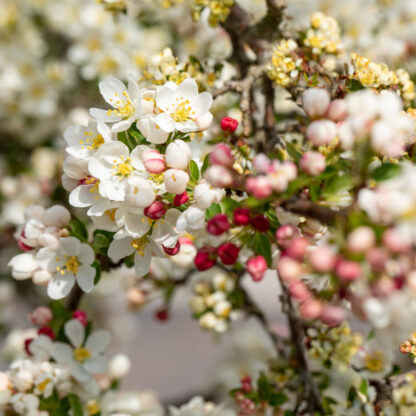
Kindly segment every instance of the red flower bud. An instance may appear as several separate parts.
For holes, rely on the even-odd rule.
[[[202,271],[207,270],[214,266],[216,262],[217,258],[216,248],[212,247],[201,247],[203,248],[199,249],[195,257],[194,263],[198,270]]]
[[[161,201],[154,201],[153,203],[144,209],[144,214],[149,218],[153,220],[157,220],[161,218],[165,215],[166,211],[166,209],[165,204]]]
[[[40,335],[44,335],[48,336],[51,340],[54,340],[55,339],[55,335],[52,329],[46,326],[42,326],[44,327],[39,328],[38,333]]]
[[[163,309],[156,311],[155,316],[156,319],[162,322],[167,322],[165,321],[169,320],[169,311],[166,309]]]
[[[207,230],[210,234],[218,236],[229,230],[230,226],[227,216],[224,214],[217,214],[207,222]]]
[[[24,340],[24,349],[28,356],[32,356],[33,355],[29,348],[31,343],[32,343],[33,339],[34,338],[29,338]]]
[[[238,121],[237,120],[230,117],[224,117],[221,121],[221,129],[230,133],[234,133],[237,128],[238,125]]]
[[[260,255],[257,256],[252,258],[247,261],[246,266],[247,271],[255,282],[262,280],[265,272],[267,269],[267,263],[264,257]]]
[[[283,247],[286,248],[294,238],[300,237],[300,233],[298,229],[294,226],[290,224],[286,224],[281,226],[276,230],[276,239],[278,244]]]
[[[268,231],[270,226],[269,221],[264,215],[259,215],[252,218],[251,218],[250,222],[252,227],[256,230],[261,232],[265,232]]]
[[[240,250],[235,244],[231,243],[225,243],[221,245],[220,245],[218,249],[218,254],[221,260],[224,265],[232,265],[236,263],[239,253]]]
[[[176,245],[172,248],[165,247],[163,244],[162,246],[166,254],[172,256],[177,255],[180,250],[180,245],[181,247],[180,241],[177,241]]]
[[[233,216],[233,220],[235,225],[246,225],[250,223],[250,212],[248,208],[236,208],[234,211]]]
[[[188,202],[189,198],[188,194],[186,192],[182,192],[184,193],[178,194],[174,197],[173,203],[175,207],[179,206]]]
[[[84,327],[86,327],[88,322],[87,315],[85,311],[81,310],[75,310],[73,313],[73,318],[79,320]]]

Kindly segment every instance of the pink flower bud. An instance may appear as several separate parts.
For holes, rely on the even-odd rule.
[[[305,172],[310,175],[317,175],[321,173],[325,170],[326,166],[326,162],[325,158],[321,153],[313,151],[308,151],[303,154],[301,158],[299,163],[301,169]]]
[[[150,173],[155,174],[159,174],[166,170],[166,166],[163,155],[156,150],[149,149],[144,151],[142,155],[142,159],[145,169]]]
[[[375,234],[372,228],[365,226],[360,226],[352,231],[348,236],[347,241],[347,246],[350,251],[354,253],[364,253],[374,246],[375,242]]]
[[[208,221],[206,229],[210,234],[218,236],[229,230],[230,226],[227,216],[224,214],[216,214],[215,216]]]
[[[173,256],[179,253],[181,245],[180,241],[177,241],[176,245],[172,248],[165,247],[163,244],[162,247],[165,253],[170,256]]]
[[[412,343],[411,345],[410,341],[406,340],[405,342],[400,345],[400,352],[404,354],[409,354],[411,352],[412,348]]]
[[[309,88],[303,93],[302,102],[302,106],[306,114],[311,118],[316,118],[323,117],[327,111],[330,104],[330,98],[329,94],[326,89],[318,88]]]
[[[55,339],[55,335],[52,329],[46,326],[42,326],[38,331],[38,334],[47,336],[52,340],[54,340]]]
[[[343,121],[347,116],[347,104],[345,100],[341,99],[337,99],[333,101],[332,101],[330,105],[326,114],[326,117],[331,120],[335,122]]]
[[[144,215],[153,220],[157,220],[163,217],[167,211],[165,205],[162,201],[154,201],[152,204],[144,209]]]
[[[313,145],[317,146],[326,145],[332,142],[336,136],[337,130],[336,125],[333,121],[327,120],[319,120],[311,123],[308,127],[306,133],[307,138]]]
[[[317,271],[323,273],[331,271],[335,265],[335,255],[329,247],[325,246],[319,246],[309,254],[309,260],[313,268]]]
[[[202,271],[207,270],[214,266],[216,262],[217,258],[216,248],[212,247],[208,247],[206,246],[199,249],[195,257],[194,263],[198,270]]]
[[[220,144],[215,145],[209,156],[210,163],[213,165],[221,165],[227,167],[232,167],[234,162],[234,157],[231,150],[227,145],[223,143],[218,143]]]
[[[250,212],[248,208],[237,208],[234,210],[233,217],[233,221],[235,225],[246,225],[250,223]]]
[[[322,313],[320,317],[321,321],[331,327],[339,325],[341,322],[345,320],[346,316],[345,310],[340,307],[331,305],[326,305],[324,308]]]
[[[188,203],[189,198],[188,194],[185,192],[181,193],[183,194],[179,194],[175,195],[173,202],[174,206],[176,207],[186,203],[187,201]]]
[[[253,228],[258,231],[262,232],[266,232],[270,229],[270,225],[269,221],[266,216],[260,214],[250,219],[250,223]]]
[[[73,313],[73,318],[79,320],[84,327],[86,327],[88,323],[87,314],[85,311],[81,310],[75,310]]]
[[[298,229],[294,226],[290,224],[286,224],[281,226],[276,230],[276,238],[277,242],[280,246],[284,248],[288,246],[291,241],[296,238],[300,237],[300,233]]]
[[[269,172],[274,170],[273,169],[272,164],[270,160],[265,154],[261,153],[255,156],[253,161],[253,165],[257,171],[261,173],[265,173]]]
[[[251,177],[247,178],[246,183],[246,188],[247,192],[251,194],[255,197],[259,199],[264,199],[271,195],[272,191],[272,187],[269,179],[265,176],[259,176],[257,177]]]
[[[29,318],[32,323],[39,326],[44,326],[48,324],[53,318],[53,314],[51,309],[48,307],[44,306],[40,306],[35,309],[29,314]]]
[[[23,230],[21,234],[21,236],[17,242],[17,243],[19,247],[22,251],[28,251],[33,250],[34,247],[32,247],[26,244],[26,243],[22,240],[26,238],[25,231]]]
[[[301,276],[302,272],[302,265],[297,261],[289,257],[285,256],[280,258],[277,264],[277,270],[282,280],[288,281],[297,279]]]
[[[230,186],[234,180],[232,175],[228,169],[223,166],[219,165],[213,165],[206,170],[204,174],[204,178],[213,186],[217,187],[221,187]]]
[[[379,297],[386,297],[392,294],[396,289],[395,284],[393,280],[389,278],[382,278],[375,281],[375,282],[371,284],[371,291],[374,296]]]
[[[382,240],[387,249],[396,254],[409,252],[411,248],[411,241],[403,235],[394,229],[390,228],[383,233]]]
[[[221,129],[230,133],[234,133],[238,126],[238,122],[237,120],[230,117],[224,117],[221,121]]]
[[[362,272],[361,265],[355,261],[345,260],[340,260],[335,267],[335,273],[341,281],[347,282],[351,282],[356,280],[360,277]]]
[[[241,386],[243,391],[247,393],[252,391],[252,380],[250,376],[248,375],[241,379]]]
[[[223,244],[218,247],[218,255],[224,265],[233,265],[236,263],[239,253],[240,249],[234,244],[229,242]]]
[[[307,238],[300,237],[292,240],[288,245],[286,249],[286,254],[291,257],[297,260],[301,261],[303,260],[306,253],[308,246],[309,248],[309,242],[305,239]]]
[[[249,259],[246,264],[246,269],[247,271],[255,282],[262,280],[265,272],[266,272],[267,268],[267,263],[264,257],[260,255],[257,256]]]
[[[308,299],[299,306],[299,311],[302,318],[307,320],[311,320],[319,318],[322,313],[323,309],[323,306],[321,302],[315,299]]]
[[[295,280],[291,280],[289,284],[289,292],[292,297],[302,302],[307,300],[311,298],[311,294],[309,290],[306,286],[305,284],[300,281]]]
[[[366,253],[366,259],[370,265],[373,271],[378,272],[379,272],[383,271],[389,258],[389,253],[388,255],[387,251],[383,248],[376,247],[371,249]]]

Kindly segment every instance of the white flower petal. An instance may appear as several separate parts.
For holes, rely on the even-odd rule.
[[[96,269],[94,267],[86,265],[81,265],[78,269],[76,280],[79,287],[81,288],[83,292],[88,293],[93,289],[94,285],[94,281],[96,273]]]
[[[71,273],[68,272],[63,275],[56,273],[52,278],[48,284],[47,289],[47,293],[50,298],[55,300],[64,298],[69,294],[75,282],[75,276]]]
[[[64,329],[65,334],[68,338],[73,346],[76,348],[82,345],[85,335],[85,329],[84,327],[78,319],[72,319],[65,324]]]
[[[108,255],[113,262],[116,262],[123,258],[124,258],[130,255],[134,252],[134,248],[131,245],[131,243],[132,239],[128,237],[123,239],[117,240],[114,239],[110,244],[108,251]]]
[[[68,345],[64,343],[60,342],[54,342],[50,350],[50,353],[54,360],[58,362],[59,363],[68,363],[72,361],[73,359],[73,352],[72,348]]]
[[[109,344],[111,336],[109,331],[101,330],[92,333],[88,338],[85,347],[90,351],[93,356],[97,356],[105,351]]]
[[[103,357],[92,357],[94,358],[87,359],[84,363],[83,365],[86,370],[87,371],[92,374],[96,374],[103,373],[107,370],[108,366],[108,361]]]

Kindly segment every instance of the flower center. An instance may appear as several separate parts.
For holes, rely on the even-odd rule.
[[[116,109],[112,110],[111,109],[107,111],[108,116],[109,115],[113,115],[112,114],[120,116],[124,118],[128,118],[134,114],[135,110],[134,106],[129,96],[125,90],[122,94],[124,96],[120,99],[117,92],[115,95],[116,96],[115,100],[111,99],[109,100]]]
[[[382,352],[378,351],[374,351],[374,352],[366,354],[365,359],[365,367],[371,372],[381,372],[384,366],[384,356]]]
[[[80,140],[79,143],[82,145],[86,145],[81,147],[83,150],[85,147],[89,150],[96,150],[104,143],[104,139],[101,134],[98,134],[93,137],[93,132],[85,132],[84,134],[85,138]]]
[[[134,239],[131,242],[131,246],[135,249],[137,253],[143,257],[144,255],[144,249],[146,245],[147,240],[146,237],[140,237],[142,238]]]
[[[87,359],[91,357],[91,354],[89,350],[83,347],[79,347],[74,350],[74,356],[75,360],[82,363]]]
[[[77,256],[70,256],[64,255],[65,262],[63,266],[63,267],[58,266],[56,267],[56,271],[63,275],[67,272],[72,272],[73,274],[77,274],[78,268],[80,264],[79,260],[78,260]],[[57,256],[56,261],[60,261],[60,260],[59,256],[58,258]]]
[[[113,209],[109,209],[104,212],[105,215],[109,217],[108,218],[112,221],[115,222],[115,218],[116,210],[114,207]]]
[[[52,380],[49,378],[47,378],[41,382],[37,385],[38,390],[43,393],[46,389],[48,385]]]
[[[153,182],[158,185],[161,185],[163,183],[164,179],[164,175],[162,174],[150,174],[149,177],[149,179]]]
[[[130,177],[131,173],[135,170],[134,169],[131,165],[131,160],[132,159],[128,158],[124,161],[124,157],[120,157],[121,161],[122,162],[117,162],[117,160],[114,160],[113,170],[114,169],[116,171],[112,174],[115,175],[120,176],[125,178]]]
[[[190,116],[196,113],[192,111],[192,107],[189,104],[189,100],[184,100],[177,104],[175,111],[173,111],[170,115],[174,120],[176,122],[184,122],[191,118]]]

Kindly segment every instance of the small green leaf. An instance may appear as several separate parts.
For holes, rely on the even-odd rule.
[[[96,270],[95,279],[94,277],[94,282],[95,286],[99,281],[101,276],[101,266],[100,264],[97,260],[92,263],[92,268],[93,266]]]
[[[219,204],[215,203],[214,203],[207,209],[206,214],[206,218],[207,222],[209,220],[217,214],[220,214],[221,212],[221,208]]]
[[[274,407],[279,406],[286,402],[287,401],[287,397],[285,394],[281,393],[271,393],[268,399],[269,404]]]
[[[346,175],[341,175],[343,176],[336,176],[326,181],[326,183],[323,192],[324,195],[331,195],[339,193],[347,190],[351,188],[352,184],[352,180],[350,176]]]
[[[400,165],[392,163],[385,163],[375,169],[372,174],[372,178],[377,181],[384,181],[390,179],[394,177],[400,173],[401,169]]]
[[[79,399],[76,395],[72,394],[69,394],[68,397],[70,404],[73,416],[84,416],[84,412],[83,411],[82,406]]]
[[[107,255],[107,251],[114,234],[114,233],[103,230],[96,230],[93,234],[93,239],[92,246],[95,251],[105,255]]]
[[[88,233],[84,224],[81,220],[76,217],[73,216],[72,219],[69,224],[69,227],[71,235],[76,237],[85,243],[88,238]]]
[[[209,154],[207,154],[204,158],[201,170],[201,174],[202,174],[206,171],[209,166]]]
[[[362,381],[359,388],[359,392],[360,392],[365,395],[367,394],[367,390],[368,384],[367,386],[367,381],[366,379],[362,379]]]
[[[289,142],[285,142],[286,149],[288,153],[292,158],[295,162],[299,162],[299,161],[301,158],[301,153],[297,151],[293,144]]]
[[[269,267],[273,266],[272,265],[272,261],[271,242],[269,237],[267,233],[265,233],[257,232],[254,237],[253,242],[253,249],[256,254],[259,254],[263,256],[266,260]]]
[[[199,169],[197,163],[193,160],[191,160],[189,165],[190,175],[190,179],[195,183],[197,183],[200,177],[200,174]]]

